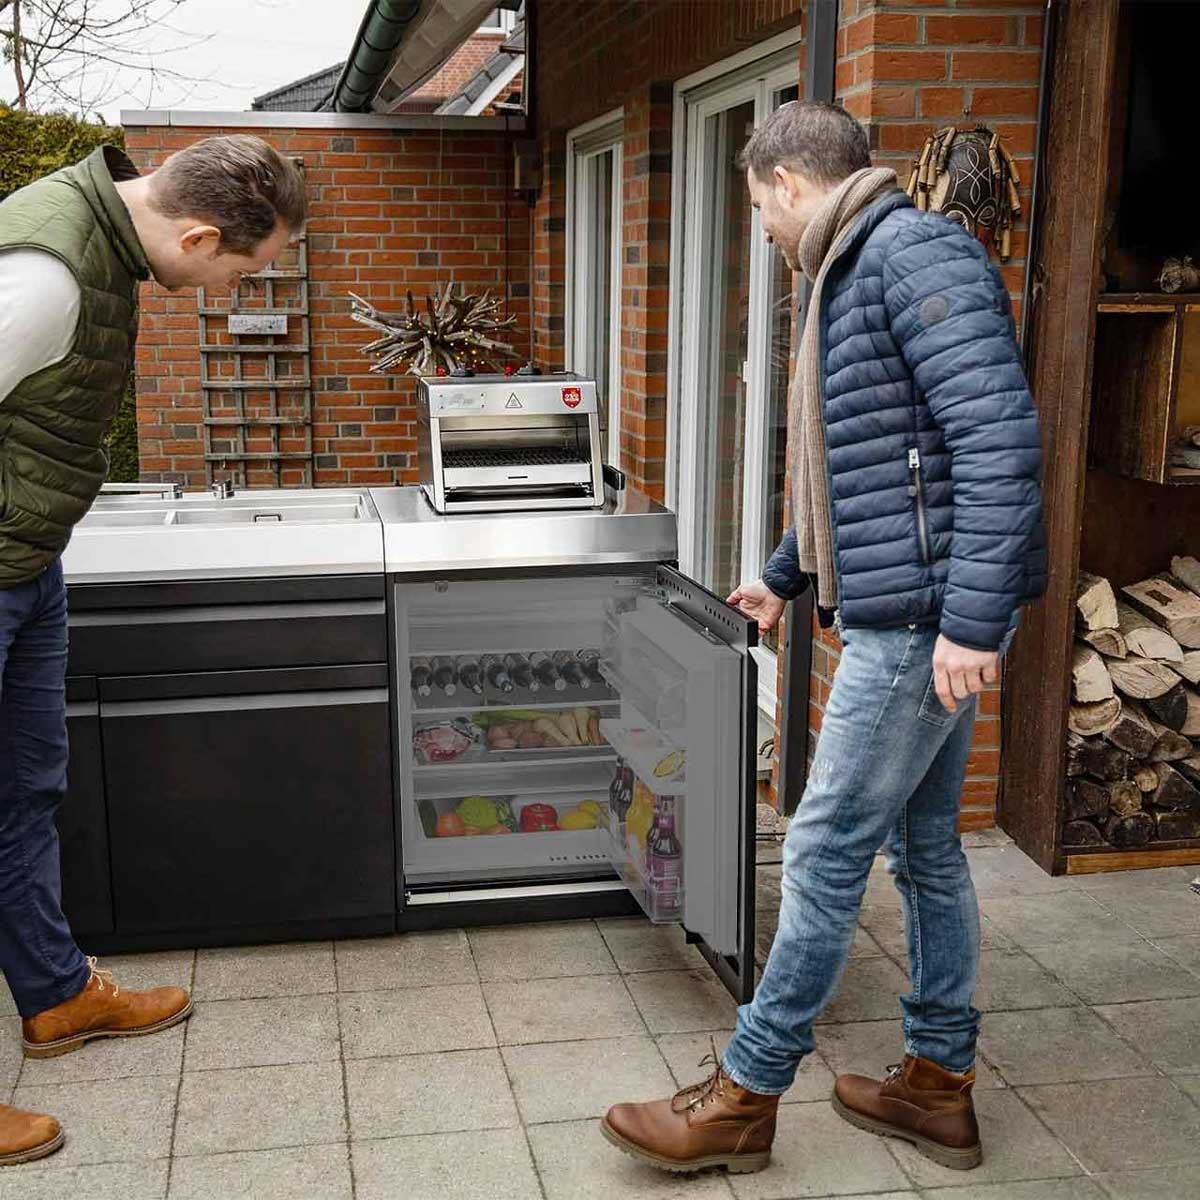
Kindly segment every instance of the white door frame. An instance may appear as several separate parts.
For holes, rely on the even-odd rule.
[[[710,166],[701,150],[705,123],[712,115],[752,99],[757,125],[769,114],[775,94],[800,82],[795,49],[801,31],[790,32],[782,49],[774,45],[765,56],[730,72],[713,69],[676,85],[674,177],[684,185],[674,189],[670,327],[674,351],[668,359],[668,500],[677,513],[681,569],[695,576],[702,562],[703,515],[700,511],[707,429],[701,425],[702,361],[706,315],[700,312],[701,290],[695,273],[703,258],[708,229],[704,172]],[[767,509],[764,493],[769,432],[766,428],[770,375],[767,347],[769,320],[770,249],[763,238],[759,214],[752,213],[747,358],[742,370],[747,393],[741,524],[742,580],[758,578],[763,565],[762,548]],[[776,704],[776,654],[760,646],[754,653],[759,663],[759,705],[773,716]]]
[[[567,161],[564,312],[564,361],[567,370],[579,370],[592,359],[586,273],[575,269],[578,262],[590,262],[592,229],[583,205],[588,193],[584,175],[600,154],[613,152],[613,166],[611,186],[612,222],[609,371],[608,422],[608,462],[619,467],[622,396],[621,363],[621,319],[623,236],[623,108],[617,108],[567,133]]]

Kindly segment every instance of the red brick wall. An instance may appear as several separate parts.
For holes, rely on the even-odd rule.
[[[237,129],[259,133],[284,153],[303,158],[311,198],[308,231],[316,481],[317,485],[406,483],[416,481],[415,381],[397,372],[374,376],[360,350],[374,335],[349,319],[349,290],[383,308],[395,310],[410,287],[417,299],[453,280],[476,292],[488,288],[511,297],[508,311],[519,318],[511,339],[522,358],[528,353],[529,209],[511,193],[512,148],[496,130],[437,133],[426,129]],[[144,286],[137,367],[140,462],[143,478],[204,485],[196,293],[170,293],[153,284]],[[173,150],[220,131],[209,128],[128,127],[125,144],[140,169],[151,169]]]
[[[534,255],[535,353],[546,366],[562,363],[565,271],[566,131],[617,107],[624,106],[624,165],[621,354],[621,464],[634,486],[661,500],[665,491],[667,371],[673,82],[798,24],[802,0],[707,0],[703,5],[654,0],[632,5],[622,0],[553,0],[536,6],[536,104],[543,163],[543,187],[535,214]]]
[[[460,46],[443,67],[399,105],[395,112],[430,112],[461,90],[493,55],[508,35],[501,33],[486,34],[477,33]],[[521,90],[522,77],[519,73],[506,88],[508,92]]]
[[[1025,0],[942,0],[874,3],[870,0],[841,0],[836,83],[838,99],[867,126],[875,164],[893,166],[905,185],[912,162],[930,132],[946,124],[986,123],[1001,135],[1020,172],[1023,215],[1013,232],[1011,260],[1000,268],[1012,297],[1014,314],[1019,321],[1038,113],[1042,6]],[[995,686],[982,695],[962,805],[961,826],[978,829],[994,824],[1000,757],[1000,689]],[[820,631],[815,625],[809,715],[811,755],[840,655],[840,644],[832,631]]]

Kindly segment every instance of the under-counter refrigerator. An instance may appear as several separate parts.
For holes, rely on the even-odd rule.
[[[384,527],[394,686],[399,924],[404,929],[643,910],[652,922],[680,924],[739,1002],[753,989],[754,911],[756,625],[677,569],[674,515],[630,490],[595,510],[453,515],[436,514],[418,488],[374,492]]]

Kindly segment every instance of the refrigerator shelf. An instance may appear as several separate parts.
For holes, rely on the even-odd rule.
[[[602,756],[571,755],[538,760],[495,764],[485,760],[461,764],[444,764],[413,769],[413,781],[416,797],[422,799],[459,798],[469,795],[502,796],[535,793],[568,793],[580,799],[606,799],[610,782],[609,764],[614,758],[611,752]]]
[[[601,719],[600,725],[601,732],[608,740],[614,751],[628,764],[645,787],[656,796],[675,796],[684,790],[686,773],[681,750],[651,727],[638,728],[624,721]],[[680,765],[678,769],[666,775],[658,775],[657,770],[669,755],[680,755]]]
[[[591,688],[568,687],[562,691],[545,690],[537,693],[519,687],[510,693],[502,693],[488,685],[481,696],[460,688],[454,697],[446,697],[435,692],[428,696],[412,695],[413,712],[423,717],[428,714],[469,714],[490,709],[522,708],[558,708],[595,707],[616,702],[617,698],[609,686],[594,684]],[[548,693],[556,698],[552,703],[543,702],[540,698]],[[473,698],[469,704],[458,702],[464,693]],[[439,701],[448,702],[440,706]]]
[[[491,653],[529,653],[567,649],[580,649],[599,644],[604,627],[601,619],[568,619],[559,614],[552,618],[547,614],[528,616],[516,615],[499,620],[494,616],[476,621],[467,621],[455,616],[429,617],[409,625],[409,654],[419,656],[438,654],[456,655]]]
[[[609,854],[614,868],[652,923],[663,924],[677,922],[683,916],[684,894],[682,883],[670,899],[662,897],[653,887],[645,868],[629,851],[625,837],[625,825],[616,821],[615,814],[610,813],[610,823],[606,830]]]
[[[577,747],[488,750],[481,747],[449,762],[435,763],[414,762],[413,775],[416,780],[444,777],[448,779],[469,770],[501,765],[515,765],[525,769],[546,766],[557,766],[565,760],[573,762],[613,762],[617,756],[612,746],[581,746]]]
[[[611,869],[606,806],[605,819],[593,829],[537,831],[439,837],[427,836],[419,819],[413,822],[413,835],[420,848],[420,865],[407,873],[410,878],[444,878],[453,876],[465,879],[501,878],[541,871],[551,874],[590,873]],[[549,804],[558,811],[560,819],[584,799],[577,790],[567,793],[504,795],[518,821],[523,809],[530,803]],[[460,796],[430,801],[439,815],[456,809]]]
[[[505,709],[526,709],[542,711],[552,714],[557,711],[572,710],[581,707],[604,708],[613,708],[621,702],[618,697],[608,697],[603,699],[590,701],[560,700],[550,703],[536,702],[514,704],[510,701],[493,705],[475,703],[467,706],[429,707],[414,708],[414,715],[419,722],[437,718],[452,718],[456,716],[465,716],[470,717],[477,713],[485,713],[492,709],[503,711]]]
[[[686,720],[685,699],[681,689],[666,691],[656,697],[641,686],[617,663],[607,659],[600,659],[600,671],[622,701],[623,709],[632,709],[643,724],[662,730],[671,731],[684,728]]]

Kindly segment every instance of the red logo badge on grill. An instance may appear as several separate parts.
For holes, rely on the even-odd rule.
[[[562,390],[562,402],[569,408],[573,409],[579,406],[582,400],[582,396],[580,388],[576,387],[564,387]]]

